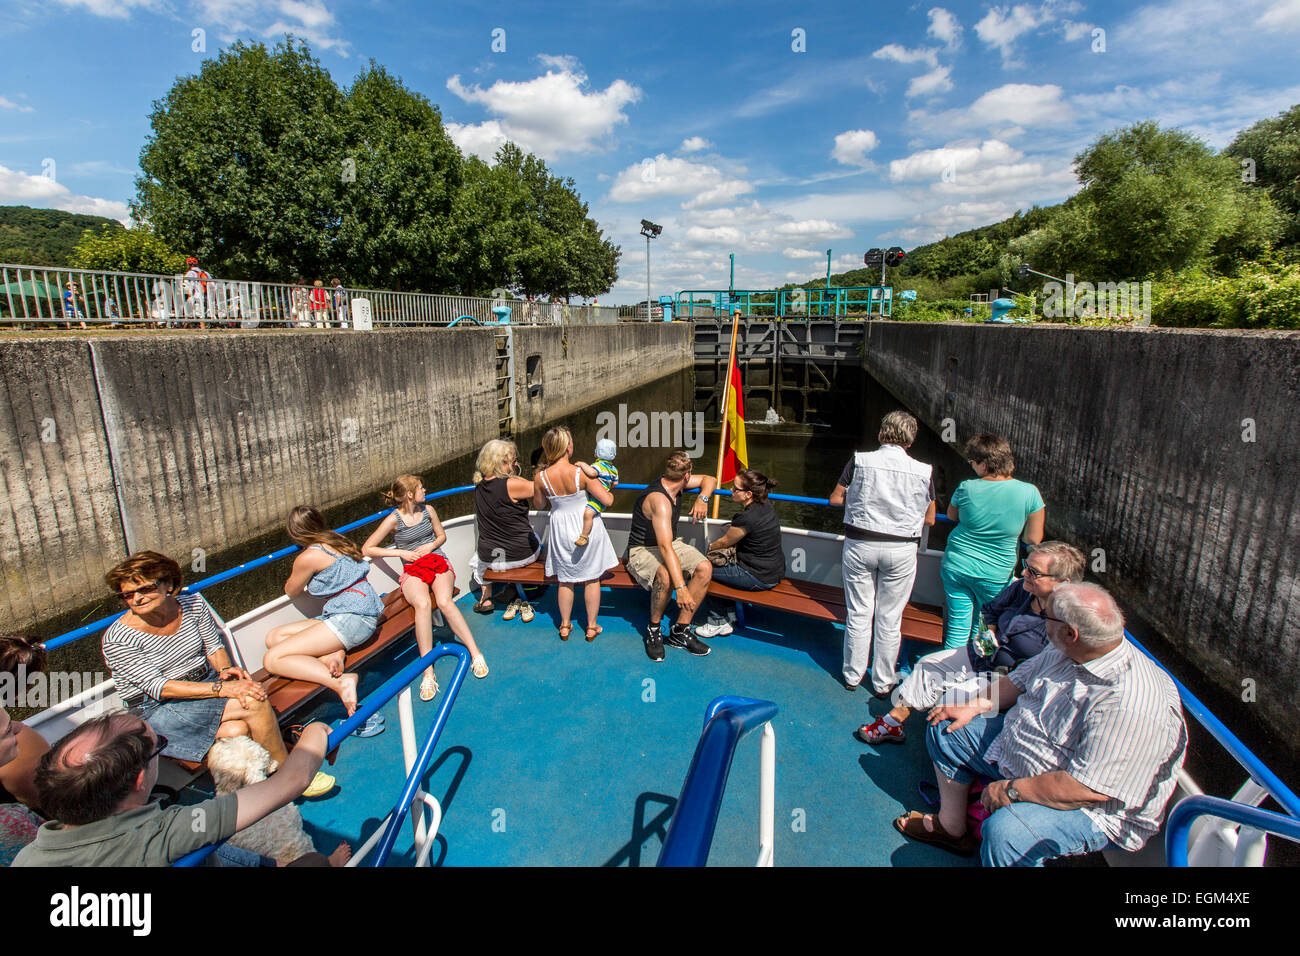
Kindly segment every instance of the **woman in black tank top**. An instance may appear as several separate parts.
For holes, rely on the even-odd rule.
[[[519,477],[519,464],[516,446],[511,442],[495,438],[485,444],[479,455],[474,480],[474,498],[478,536],[476,552],[471,562],[475,580],[482,584],[481,598],[474,608],[476,612],[490,614],[493,610],[493,584],[482,579],[483,570],[507,570],[532,564],[540,556],[540,543],[529,522],[529,505],[534,493],[534,482]],[[514,601],[503,616],[507,620],[519,613],[526,623],[534,618],[531,606],[523,601]]]

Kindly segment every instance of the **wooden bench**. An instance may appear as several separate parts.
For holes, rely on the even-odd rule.
[[[796,579],[785,579],[769,590],[753,591],[737,589],[712,580],[707,595],[736,602],[740,610],[743,627],[743,605],[771,608],[814,619],[844,623],[848,617],[842,588]],[[930,605],[908,603],[904,611],[901,636],[925,644],[942,645],[943,639],[941,609]],[[543,562],[535,562],[522,568],[506,571],[485,571],[482,577],[489,582],[529,585],[555,584],[555,578],[547,578]],[[638,588],[620,560],[617,568],[606,573],[601,579],[601,586],[615,588]]]

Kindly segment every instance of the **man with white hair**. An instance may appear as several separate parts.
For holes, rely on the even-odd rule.
[[[1050,647],[1026,661],[972,703],[940,705],[931,711],[927,742],[942,799],[938,814],[909,813],[893,823],[905,835],[965,856],[975,852],[976,841],[966,828],[969,788],[978,774],[993,778],[980,797],[991,816],[982,824],[981,860],[985,866],[1040,865],[1046,859],[1112,848],[1136,851],[1158,830],[1185,753],[1187,736],[1176,687],[1167,673],[1124,638],[1122,614],[1109,593],[1094,584],[1068,583],[1053,589],[1045,616]]]

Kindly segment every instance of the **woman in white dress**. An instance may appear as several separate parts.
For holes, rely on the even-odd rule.
[[[550,501],[550,545],[547,550],[546,573],[558,581],[557,601],[561,616],[559,633],[562,640],[567,640],[572,630],[571,618],[575,585],[583,585],[587,617],[586,640],[592,643],[602,630],[597,622],[600,598],[600,578],[605,572],[618,566],[618,560],[601,519],[598,515],[586,544],[578,547],[574,543],[581,533],[588,494],[609,507],[613,502],[612,494],[599,479],[587,477],[580,466],[571,462],[573,446],[571,433],[564,427],[549,429],[543,439],[542,448],[545,465],[537,474],[533,502],[534,508],[540,509],[544,501]]]

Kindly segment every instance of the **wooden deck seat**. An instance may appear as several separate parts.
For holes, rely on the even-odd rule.
[[[761,591],[749,591],[733,588],[716,581],[711,582],[707,593],[711,596],[755,606],[772,608],[815,619],[843,623],[847,616],[843,589],[814,582],[786,578],[772,589]],[[902,622],[902,637],[918,642],[937,645],[943,644],[941,609],[928,605],[909,603],[905,609]],[[489,582],[531,585],[554,584],[555,578],[547,578],[543,562],[535,562],[522,568],[506,571],[486,571],[483,576]],[[601,580],[602,586],[616,588],[637,587],[620,560],[618,568],[606,573]]]

